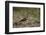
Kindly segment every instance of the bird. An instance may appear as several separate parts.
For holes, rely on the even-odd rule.
[[[26,21],[28,19],[24,18],[19,21],[19,22]]]

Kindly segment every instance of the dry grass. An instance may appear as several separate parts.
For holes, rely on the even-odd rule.
[[[13,26],[14,28],[21,28],[21,27],[39,27],[40,26],[40,8],[23,8],[23,7],[13,7]],[[25,17],[25,21],[21,21],[21,20],[24,20]],[[20,21],[21,21],[21,22]]]

